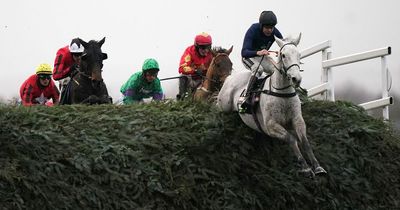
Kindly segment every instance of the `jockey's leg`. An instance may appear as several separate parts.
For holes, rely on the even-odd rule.
[[[244,113],[250,108],[251,104],[250,98],[250,94],[253,89],[258,77],[262,74],[263,70],[263,68],[260,64],[261,60],[260,61],[258,57],[254,58],[243,58],[242,61],[245,67],[252,72],[248,82],[247,87],[245,91],[245,94],[239,99],[240,107],[241,108],[239,111],[240,113]]]
[[[70,77],[67,77],[61,80],[59,80],[60,95],[59,98],[60,104],[71,104],[67,102],[65,97],[67,97],[67,95],[65,95],[69,93],[66,93],[67,89],[68,83],[69,83],[71,79]]]
[[[186,95],[188,90],[188,86],[189,80],[188,82],[188,77],[187,77],[183,75],[181,75],[181,77],[179,79],[179,92],[177,96],[177,100],[183,100],[185,96],[185,93]]]

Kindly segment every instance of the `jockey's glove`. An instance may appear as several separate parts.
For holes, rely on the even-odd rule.
[[[196,75],[201,76],[203,75],[203,71],[200,69],[196,69],[195,72]]]
[[[70,72],[69,73],[71,77],[75,75],[77,72],[78,74],[79,69],[79,65],[75,63],[70,67]]]

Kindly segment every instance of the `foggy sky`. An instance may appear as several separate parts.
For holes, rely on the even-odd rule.
[[[77,0],[63,1],[41,0],[32,1],[26,0],[2,1],[0,16],[0,66],[2,75],[0,79],[0,98],[9,99],[19,95],[19,88],[25,79],[35,72],[36,66],[42,62],[53,65],[57,49],[69,44],[72,38],[79,37],[87,41],[106,37],[106,41],[102,48],[109,58],[104,63],[103,76],[110,94],[115,100],[120,97],[119,88],[134,72],[139,71],[144,60],[151,57],[159,61],[161,70],[159,74],[160,78],[178,76],[178,68],[179,60],[185,48],[193,43],[194,35],[204,31],[212,35],[214,45],[228,48],[233,45],[233,51],[230,57],[233,63],[234,71],[244,70],[240,60],[240,52],[245,32],[251,24],[257,22],[261,10],[273,10],[278,18],[277,27],[284,36],[290,35],[297,36],[301,31],[302,37],[299,48],[304,49],[330,39],[333,46],[331,50],[333,58],[389,46],[392,46],[392,54],[387,59],[393,82],[391,92],[400,90],[399,78],[400,60],[400,18],[397,14],[400,4],[398,0],[373,1],[357,0],[312,0],[254,1],[208,0],[198,1],[186,0],[173,1],[157,0],[135,1]],[[380,58],[356,64],[334,67],[335,87],[350,83],[363,87],[374,94],[381,92]],[[321,55],[317,54],[303,60],[303,88],[310,88],[320,84]],[[167,97],[174,97],[177,91],[178,80],[170,80],[161,82]],[[276,44],[271,49],[276,49]]]

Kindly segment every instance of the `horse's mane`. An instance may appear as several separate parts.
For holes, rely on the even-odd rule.
[[[228,51],[228,50],[219,46],[215,46],[217,47],[213,47],[212,50],[213,51],[216,53],[227,53]]]

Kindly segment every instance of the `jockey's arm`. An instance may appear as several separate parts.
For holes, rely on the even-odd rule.
[[[53,79],[56,80],[60,80],[64,78],[69,76],[71,66],[69,66],[65,65],[65,57],[63,54],[59,53],[58,52],[54,63],[53,75]]]

